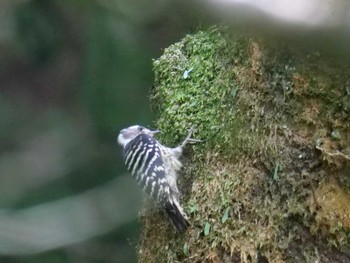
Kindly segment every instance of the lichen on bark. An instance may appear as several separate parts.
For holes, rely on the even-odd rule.
[[[285,44],[272,45],[262,39],[231,34],[228,29],[212,28],[186,37],[181,41],[167,48],[159,59],[154,61],[155,85],[151,95],[151,103],[158,116],[157,127],[162,131],[158,140],[167,145],[177,145],[193,125],[196,129],[194,136],[205,141],[189,147],[184,159],[184,168],[179,180],[183,204],[192,224],[184,235],[175,233],[165,216],[159,212],[146,212],[141,218],[143,226],[138,250],[139,262],[350,262],[350,257],[350,135],[350,92],[349,71],[346,66],[327,63],[318,52],[303,54]]]

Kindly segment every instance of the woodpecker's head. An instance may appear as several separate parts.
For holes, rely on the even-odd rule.
[[[140,134],[146,134],[152,136],[161,131],[155,130],[153,131],[146,128],[142,126],[138,125],[135,125],[121,130],[118,137],[118,143],[123,147],[129,142],[133,139]]]

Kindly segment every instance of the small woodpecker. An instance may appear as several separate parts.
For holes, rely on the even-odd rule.
[[[147,194],[151,196],[160,206],[164,208],[174,226],[178,232],[184,232],[189,225],[188,219],[179,202],[179,191],[177,185],[177,172],[181,169],[182,165],[179,159],[182,154],[184,146],[188,143],[200,142],[200,140],[190,138],[193,131],[192,128],[185,140],[178,147],[172,148],[164,146],[154,138],[154,134],[158,133],[158,130],[151,130],[139,125],[134,125],[120,131],[118,138],[118,142],[123,148],[124,161],[128,170]]]

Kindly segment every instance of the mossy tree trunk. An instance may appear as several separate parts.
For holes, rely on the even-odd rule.
[[[159,140],[166,145],[177,145],[192,125],[196,128],[195,137],[206,141],[190,147],[184,159],[184,169],[179,181],[183,205],[190,217],[191,227],[182,235],[176,233],[165,216],[158,212],[147,212],[142,218],[143,227],[139,249],[139,262],[350,262],[350,96],[349,67],[330,65],[318,53],[303,55],[284,46],[272,47],[264,41],[243,37],[233,37],[224,30],[214,28],[188,37],[166,49],[163,56],[154,62],[155,76],[155,87],[152,94],[152,104],[158,114],[157,128],[162,131]]]

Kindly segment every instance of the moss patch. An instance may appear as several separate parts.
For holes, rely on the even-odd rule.
[[[206,141],[189,148],[185,160],[185,167],[179,183],[183,195],[182,202],[190,218],[191,226],[185,234],[179,235],[174,232],[167,219],[160,212],[148,212],[142,217],[143,227],[139,249],[139,262],[305,262],[350,260],[350,228],[347,215],[349,210],[346,206],[350,197],[349,187],[350,121],[348,105],[344,98],[350,99],[347,78],[342,68],[332,67],[318,55],[302,56],[288,47],[274,47],[265,41],[238,36],[233,37],[223,29],[212,28],[208,31],[186,36],[182,41],[167,48],[162,57],[154,61],[155,85],[151,98],[152,106],[158,114],[157,128],[161,130],[160,141],[169,146],[178,144],[192,126],[196,128],[195,137]],[[326,189],[331,180],[336,182],[336,192],[329,194]]]

